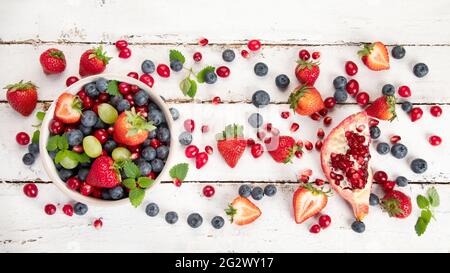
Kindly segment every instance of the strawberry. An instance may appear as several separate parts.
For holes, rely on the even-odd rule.
[[[92,186],[102,188],[112,188],[116,186],[120,183],[120,176],[112,158],[108,156],[100,156],[92,163],[91,168],[86,179],[86,183]]]
[[[81,117],[82,102],[78,97],[72,94],[68,93],[62,93],[59,97],[56,103],[54,114],[57,119],[67,124],[75,123],[79,121]]]
[[[103,52],[102,46],[85,51],[81,56],[80,61],[79,70],[79,74],[84,77],[85,76],[93,75],[101,73],[105,70],[106,66],[111,59],[111,57],[106,56],[106,52]]]
[[[295,74],[300,83],[313,86],[318,77],[320,73],[320,69],[318,64],[317,62],[300,60],[296,62],[298,63],[298,64],[295,70]]]
[[[325,107],[323,100],[320,94],[316,88],[309,86],[303,85],[305,86],[300,86],[295,89],[290,95],[288,101],[290,104],[291,109],[293,109],[297,114],[302,115],[308,116],[313,114],[321,110]]]
[[[385,45],[381,42],[376,42],[369,45],[365,45],[362,50],[358,51],[358,55],[360,56],[363,63],[370,69],[375,71],[386,70],[390,69],[389,60],[389,56],[388,51]]]
[[[136,113],[135,109],[133,107],[131,111],[126,111],[120,114],[114,125],[113,137],[116,142],[130,146],[138,145],[142,143],[147,139],[149,132],[155,129],[155,127],[152,123],[147,121],[140,113]]]
[[[384,211],[388,212],[389,216],[399,218],[405,218],[410,215],[412,210],[412,206],[410,197],[401,192],[396,190],[389,191],[382,199],[381,204]]]
[[[293,197],[294,217],[297,224],[303,223],[304,221],[320,212],[326,205],[328,200],[326,193],[321,190],[314,187],[311,184],[307,183],[300,186],[295,192]]]
[[[49,74],[56,74],[60,73],[64,71],[66,67],[66,62],[64,53],[61,50],[53,48],[50,48],[42,53],[40,56],[40,62],[42,66],[44,73]]]
[[[365,109],[368,115],[383,120],[387,120],[391,121],[395,119],[396,117],[396,113],[395,108],[396,100],[394,96],[382,96],[378,98],[374,101],[374,102]]]
[[[25,83],[22,81],[14,84],[10,84],[3,88],[7,90],[7,99],[12,108],[24,116],[28,116],[32,113],[36,106],[37,102],[37,86],[30,81]]]
[[[288,136],[283,136],[275,137],[277,136],[268,138],[264,141],[266,145],[266,149],[271,156],[276,162],[281,163],[285,163],[292,162],[291,160],[296,151],[301,151],[301,147],[297,146],[296,141],[292,137]]]
[[[247,141],[243,137],[243,127],[239,125],[234,124],[232,125],[227,125],[224,131],[220,133],[216,136],[218,150],[228,165],[232,168],[234,168],[243,154],[247,145]]]
[[[248,199],[244,197],[239,196],[233,200],[233,201],[225,211],[228,216],[230,216],[230,221],[239,225],[244,225],[249,224],[259,218],[261,214],[261,210],[254,204]]]

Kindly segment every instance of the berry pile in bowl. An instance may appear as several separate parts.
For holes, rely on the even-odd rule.
[[[109,205],[126,203],[128,199],[135,208],[142,202],[146,191],[160,180],[172,155],[171,145],[172,119],[169,110],[160,96],[143,83],[133,78],[123,76],[102,74],[84,78],[74,83],[62,91],[59,97],[52,103],[42,124],[42,128],[49,128],[41,130],[40,150],[45,152],[42,159],[45,170],[54,183],[66,194],[77,201],[94,205]]]

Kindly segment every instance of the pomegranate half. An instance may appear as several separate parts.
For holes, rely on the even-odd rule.
[[[324,141],[321,151],[321,163],[323,171],[333,189],[347,201],[351,204],[354,214],[358,220],[362,220],[368,213],[369,207],[369,200],[372,182],[372,173],[370,165],[370,161],[371,157],[369,148],[371,140],[369,129],[369,118],[366,112],[364,111],[359,113],[353,114],[346,118],[336,127],[330,132]]]

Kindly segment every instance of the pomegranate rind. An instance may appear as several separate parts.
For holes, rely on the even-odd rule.
[[[336,185],[335,180],[330,177],[331,168],[330,161],[330,156],[332,152],[338,153],[344,151],[348,148],[345,136],[345,132],[349,130],[356,131],[356,128],[361,125],[366,125],[363,131],[358,133],[363,134],[370,145],[369,117],[365,111],[357,113],[351,115],[346,118],[330,132],[324,141],[321,151],[321,164],[323,172],[333,189],[352,206],[354,215],[358,220],[362,220],[369,212],[369,200],[373,178],[372,177],[372,172],[369,160],[368,165],[368,179],[363,189],[354,189],[344,188],[339,185]]]

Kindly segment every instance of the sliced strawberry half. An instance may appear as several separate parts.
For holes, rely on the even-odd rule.
[[[295,192],[293,198],[294,216],[296,224],[301,224],[309,218],[315,215],[321,211],[327,204],[328,198],[325,192],[317,188],[313,187],[309,182],[300,186]]]
[[[233,201],[225,211],[228,216],[230,217],[230,221],[238,225],[245,225],[249,224],[253,222],[258,218],[259,218],[261,214],[261,210],[254,204],[248,199],[244,197],[239,196],[233,200]]]
[[[363,49],[357,52],[358,54],[365,65],[370,69],[375,71],[386,70],[390,68],[388,51],[385,45],[381,42],[376,42],[369,45],[365,45]]]
[[[59,97],[56,103],[54,114],[57,119],[63,122],[68,124],[75,123],[79,121],[81,117],[82,102],[78,97],[72,94],[68,93],[62,93]]]

